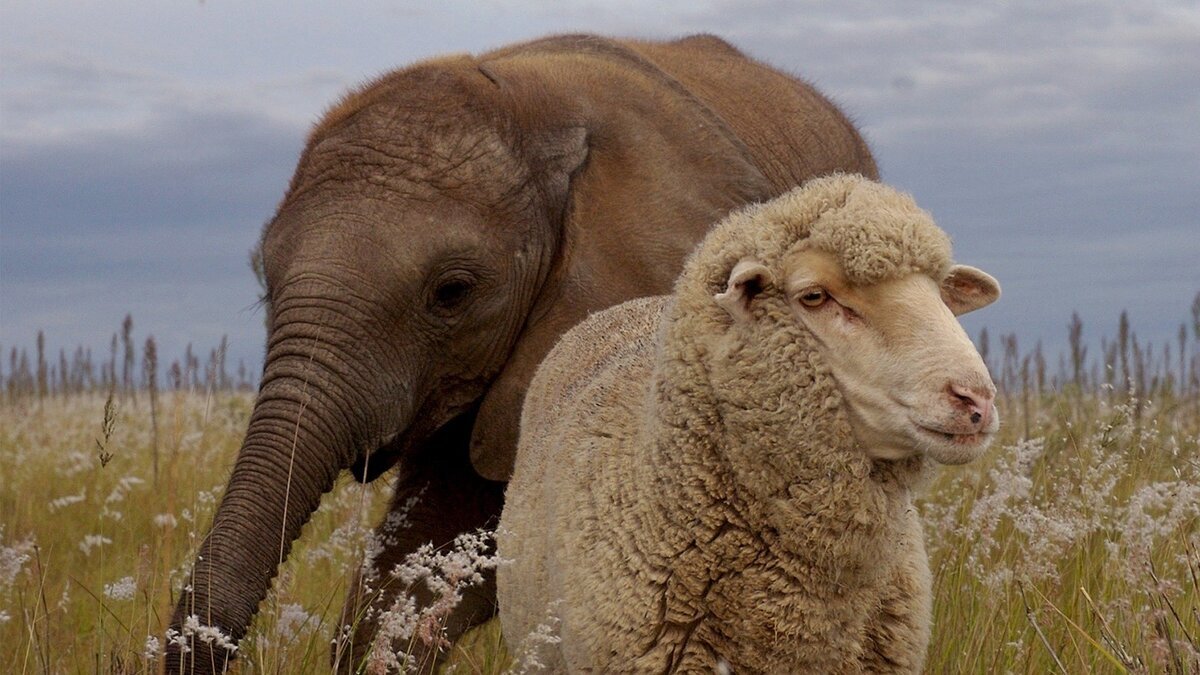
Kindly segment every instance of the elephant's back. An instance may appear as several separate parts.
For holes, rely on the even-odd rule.
[[[668,43],[631,41],[626,44],[667,73],[714,111],[746,146],[759,168],[781,193],[811,178],[839,171],[878,178],[877,166],[864,140],[846,116],[827,98],[806,82],[754,60],[719,38],[709,35],[699,35]]]
[[[483,57],[488,60],[541,55],[568,56],[584,67],[601,67],[634,73],[683,98],[694,102],[700,117],[680,116],[677,124],[694,125],[701,118],[726,131],[730,141],[742,147],[774,188],[774,197],[815,177],[836,172],[855,173],[878,179],[878,169],[869,148],[853,124],[833,102],[803,80],[752,59],[722,39],[712,35],[696,35],[669,42],[610,39],[590,34],[552,36],[496,50]]]

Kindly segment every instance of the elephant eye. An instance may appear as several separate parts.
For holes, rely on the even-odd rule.
[[[453,277],[443,280],[437,285],[433,293],[432,301],[436,308],[443,310],[452,310],[463,304],[470,294],[474,286],[471,279],[463,277]]]

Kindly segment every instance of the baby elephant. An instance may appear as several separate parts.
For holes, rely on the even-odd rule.
[[[692,254],[671,296],[632,301],[592,316],[565,335],[540,367],[526,398],[517,460],[500,527],[498,589],[504,636],[514,650],[542,624],[557,630],[560,642],[543,641],[542,662],[555,672],[635,672],[920,672],[930,636],[931,579],[912,493],[935,463],[960,464],[980,456],[998,428],[994,383],[955,316],[989,304],[1000,296],[997,281],[975,268],[952,264],[950,240],[908,196],[859,176],[833,175],[726,218]]]

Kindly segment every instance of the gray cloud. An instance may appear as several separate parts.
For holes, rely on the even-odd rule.
[[[78,229],[179,227],[210,219],[215,212],[232,219],[264,218],[263,205],[280,196],[288,174],[280,170],[298,157],[301,132],[253,114],[213,110],[168,109],[134,128],[85,133],[43,142],[32,138],[20,141],[6,140],[0,155],[6,178],[0,186],[0,212],[16,233],[29,234],[48,226],[70,232]]]
[[[282,194],[302,141],[303,130],[248,112],[170,108],[137,126],[38,139],[6,140],[0,153],[0,220],[4,225],[1,343],[30,344],[36,330],[44,329],[54,348],[76,344],[103,345],[126,311],[132,312],[140,334],[155,333],[164,355],[177,356],[188,341],[212,347],[228,332],[234,358],[256,363],[261,349],[261,317],[250,310],[257,289],[244,261],[263,223]]]

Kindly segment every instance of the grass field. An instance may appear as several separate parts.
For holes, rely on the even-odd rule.
[[[1102,347],[1100,359],[1087,360],[1077,337],[1057,374],[1049,374],[1040,350],[1022,355],[1007,338],[993,368],[1001,385],[1002,436],[980,462],[943,471],[921,502],[935,584],[935,622],[929,673],[1200,672],[1200,383],[1196,383],[1200,326],[1182,332],[1175,354],[1139,347],[1130,334]],[[119,394],[106,422],[105,395],[8,388],[0,413],[0,673],[156,672],[166,624],[235,457],[253,400],[248,393],[204,393],[186,385],[158,395],[153,417],[147,392]],[[244,673],[326,673],[329,649],[345,585],[387,500],[386,479],[363,487],[344,478],[307,527],[240,649],[237,669]],[[458,672],[502,673],[510,664],[495,621],[461,642],[451,666]]]

